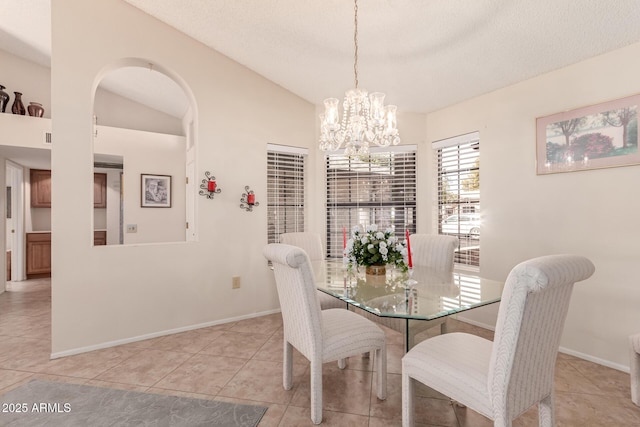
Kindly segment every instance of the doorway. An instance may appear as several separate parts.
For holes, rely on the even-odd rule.
[[[25,265],[24,228],[24,171],[23,167],[10,161],[6,161],[6,177],[7,197],[6,204],[7,208],[6,213],[6,250],[9,255],[7,257],[7,264],[10,265],[10,274],[7,275],[7,280],[16,282],[25,280]]]

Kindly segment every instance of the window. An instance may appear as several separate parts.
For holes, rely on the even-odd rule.
[[[459,238],[461,244],[456,252],[455,263],[472,266],[479,266],[480,254],[480,232],[481,228],[480,205],[480,148],[479,133],[473,133],[434,142],[432,147],[437,151],[438,197],[437,216],[439,233],[453,235]]]
[[[267,149],[267,191],[268,201],[267,205],[268,219],[268,243],[279,243],[279,236],[283,233],[304,231],[304,184],[306,149],[268,144]]]
[[[416,229],[416,146],[400,146],[377,151],[372,149],[369,161],[363,161],[355,157],[350,158],[342,154],[330,154],[326,156],[326,186],[327,256],[331,258],[343,257],[343,227],[349,232],[353,226],[375,224],[382,228],[393,227],[398,238],[404,239],[405,228],[412,234]]]

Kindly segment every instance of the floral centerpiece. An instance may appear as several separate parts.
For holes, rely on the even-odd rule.
[[[367,267],[376,266],[384,266],[390,263],[406,272],[407,266],[405,259],[407,253],[407,249],[404,242],[399,241],[390,227],[381,232],[376,224],[372,224],[363,229],[361,226],[355,226],[351,232],[351,238],[346,242],[345,253],[345,261],[351,269],[354,265],[358,266],[363,265]],[[379,270],[383,272],[384,268]]]

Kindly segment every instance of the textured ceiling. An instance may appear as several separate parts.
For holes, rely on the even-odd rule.
[[[400,111],[429,112],[635,42],[640,41],[640,0],[359,0],[359,73],[360,87],[387,93],[387,103],[397,104]],[[202,42],[311,102],[319,104],[327,97],[342,98],[345,91],[354,85],[353,66],[353,1],[345,0],[123,0]],[[0,48],[48,66],[50,55],[50,0],[0,0]],[[138,69],[138,76],[123,72],[105,82],[105,88],[161,110],[174,102],[161,102],[144,94],[158,96],[158,91],[137,90],[152,81],[141,77]],[[181,106],[168,114],[180,117],[185,108]],[[158,82],[152,82],[150,88],[158,88]],[[166,90],[167,96],[176,96]]]
[[[401,111],[429,112],[635,42],[640,41],[640,0],[360,0],[359,5],[359,74],[361,87],[387,93],[387,102],[397,104]],[[320,103],[327,97],[342,98],[344,91],[353,86],[353,0],[124,0],[250,68],[313,103]]]

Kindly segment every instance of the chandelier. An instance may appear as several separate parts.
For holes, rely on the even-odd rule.
[[[338,110],[339,99],[329,98],[324,100],[325,111],[320,115],[321,127],[319,146],[322,151],[335,151],[345,147],[345,156],[368,156],[370,143],[383,147],[399,144],[400,140],[397,128],[396,112],[397,108],[395,105],[384,106],[385,93],[375,92],[370,94],[364,89],[358,88],[358,7],[357,0],[354,0],[354,10],[355,14],[354,23],[354,66],[355,88],[347,91],[342,105],[343,109],[342,120]]]

